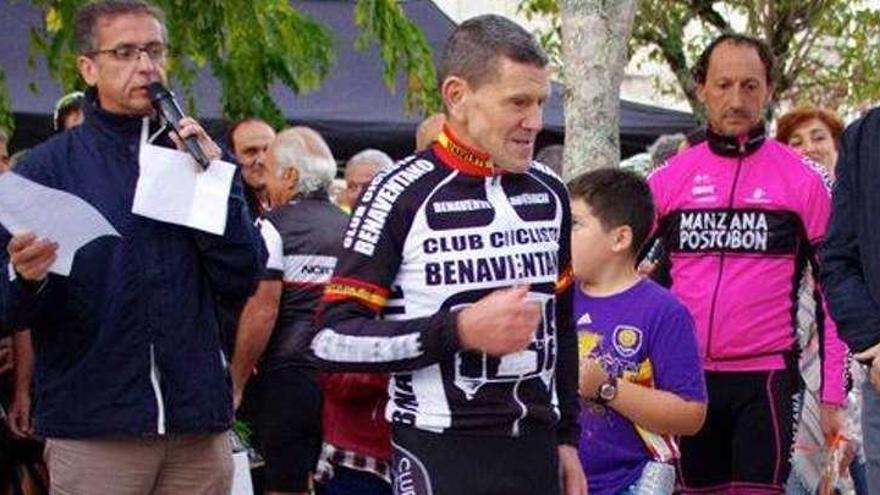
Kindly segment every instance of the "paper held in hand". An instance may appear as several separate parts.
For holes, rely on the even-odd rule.
[[[40,238],[46,238],[59,244],[56,261],[50,268],[51,272],[65,276],[69,276],[76,251],[96,238],[104,236],[119,236],[118,232],[101,213],[86,201],[70,193],[38,184],[12,172],[8,172],[0,175],[0,224],[13,235],[28,231],[32,232]]]
[[[151,219],[189,227],[222,236],[226,225],[229,195],[235,170],[234,164],[214,159],[206,171],[188,154],[175,150],[142,143],[140,150],[140,175],[137,183],[132,212]]]

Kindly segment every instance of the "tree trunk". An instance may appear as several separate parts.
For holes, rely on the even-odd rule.
[[[627,47],[637,6],[636,0],[560,0],[564,67],[566,136],[565,141],[565,178],[571,178],[591,169],[618,166],[620,159],[620,103],[619,92],[627,60]]]

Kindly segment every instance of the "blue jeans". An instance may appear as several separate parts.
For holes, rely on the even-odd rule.
[[[869,495],[866,462],[858,457],[856,457],[851,464],[849,469],[856,495]]]
[[[867,475],[869,492],[873,494],[880,494],[880,395],[871,384],[870,380],[866,380],[863,386],[863,398],[862,421],[864,447],[866,458]]]
[[[333,465],[333,477],[329,482],[317,485],[317,495],[392,495],[392,489],[391,485],[381,478],[375,475],[369,473]]]

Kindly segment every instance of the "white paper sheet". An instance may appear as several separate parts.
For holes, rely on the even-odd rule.
[[[152,219],[189,227],[222,236],[226,225],[229,194],[235,170],[235,165],[215,159],[206,171],[188,154],[175,150],[142,143],[140,154],[140,174],[136,189],[132,212]]]
[[[253,487],[248,456],[247,451],[233,453],[234,471],[233,481],[231,491],[231,495],[253,495]]]
[[[59,244],[57,258],[49,271],[65,276],[69,275],[75,254],[78,249],[95,239],[104,236],[119,236],[118,232],[92,205],[75,195],[38,184],[12,172],[8,172],[0,175],[0,222],[9,232],[16,234],[27,231],[33,232],[40,238],[46,238]]]

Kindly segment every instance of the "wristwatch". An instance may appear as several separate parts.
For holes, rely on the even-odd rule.
[[[609,375],[608,379],[603,383],[599,387],[596,395],[595,402],[601,405],[605,405],[606,404],[615,398],[618,392],[618,381],[617,376]]]

